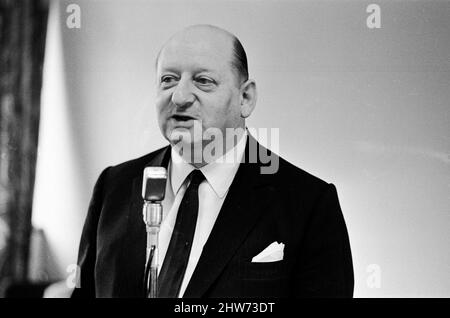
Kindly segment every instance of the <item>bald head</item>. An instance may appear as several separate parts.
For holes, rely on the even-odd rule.
[[[160,57],[166,48],[174,49],[175,46],[180,45],[200,45],[213,48],[223,58],[229,61],[229,64],[236,75],[237,83],[240,84],[248,80],[249,76],[247,59],[245,51],[240,41],[236,36],[229,32],[216,26],[203,24],[190,26],[174,34],[163,46],[159,52],[156,61],[156,67],[157,69]]]

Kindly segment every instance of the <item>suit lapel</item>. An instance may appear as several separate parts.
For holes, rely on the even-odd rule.
[[[250,231],[260,218],[271,196],[271,192],[272,188],[267,186],[266,178],[260,174],[260,165],[257,163],[246,163],[242,162],[233,181],[211,233],[205,245],[195,270],[185,292],[184,297],[193,298],[203,297],[209,288],[219,276],[236,251],[242,244]],[[246,152],[248,155],[249,149],[249,142],[247,142]]]

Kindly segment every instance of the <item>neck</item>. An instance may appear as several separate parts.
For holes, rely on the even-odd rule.
[[[227,130],[223,136],[223,138],[217,138],[217,135],[213,138],[204,140],[200,143],[196,144],[184,145],[177,144],[173,146],[184,160],[196,168],[200,168],[218,159],[223,156],[231,150],[234,149],[244,136],[247,130],[240,128],[235,129],[233,128]]]

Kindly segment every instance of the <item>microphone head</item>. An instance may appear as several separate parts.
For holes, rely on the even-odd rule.
[[[164,200],[167,177],[167,172],[166,168],[162,167],[146,167],[144,170],[143,177],[142,196],[145,201],[160,201]]]

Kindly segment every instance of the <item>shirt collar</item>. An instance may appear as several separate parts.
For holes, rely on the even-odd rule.
[[[244,153],[247,139],[247,129],[244,134],[240,139],[237,144],[226,153],[212,162],[200,168],[206,179],[218,197],[223,198],[227,192],[231,184],[238,169]],[[173,193],[176,195],[186,178],[195,168],[184,160],[172,146],[171,151],[171,156],[170,175]]]

